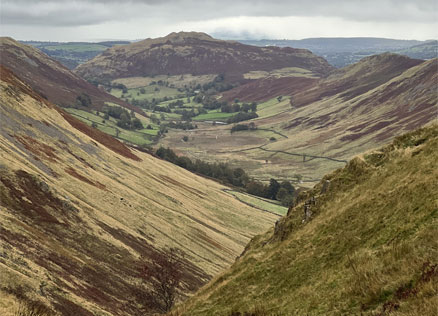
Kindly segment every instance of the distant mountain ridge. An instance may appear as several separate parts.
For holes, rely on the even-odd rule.
[[[76,73],[85,78],[103,78],[110,79],[139,76],[170,75],[190,74],[194,75],[211,74],[227,74],[240,79],[244,73],[255,70],[268,71],[288,67],[297,67],[309,70],[319,75],[326,75],[332,68],[323,58],[316,56],[309,51],[301,49],[272,47],[264,48],[246,45],[233,41],[226,41],[215,39],[205,33],[189,32],[172,33],[162,38],[144,40],[127,45],[112,47],[88,62],[80,65],[75,69]]]
[[[293,47],[307,49],[318,55],[323,57],[332,65],[336,67],[341,68],[347,65],[354,63],[367,56],[388,52],[403,54],[412,58],[429,59],[438,57],[436,53],[437,49],[436,41],[432,40],[423,41],[413,40],[403,40],[382,38],[366,37],[354,37],[350,38],[310,38],[299,40],[272,40],[268,39],[256,40],[239,40],[239,42],[250,45],[263,46]],[[427,50],[419,50],[414,48],[419,45],[433,46]]]

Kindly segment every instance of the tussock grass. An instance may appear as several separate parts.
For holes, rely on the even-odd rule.
[[[275,230],[253,239],[246,249],[244,256],[236,261],[232,268],[208,284],[194,297],[181,307],[181,315],[229,315],[233,312],[250,313],[255,302],[263,302],[263,308],[271,315],[278,313],[289,315],[339,315],[343,314],[384,315],[433,315],[438,307],[437,297],[438,291],[438,244],[436,238],[438,234],[438,171],[436,167],[438,142],[438,125],[433,125],[396,138],[393,143],[379,150],[354,159],[345,167],[326,176],[323,181],[330,180],[329,190],[324,194],[320,194],[322,182],[311,190],[301,194],[299,203],[289,210],[289,214],[277,224]],[[311,207],[312,213],[311,218],[305,218],[303,212],[304,201],[316,196],[317,202]]]

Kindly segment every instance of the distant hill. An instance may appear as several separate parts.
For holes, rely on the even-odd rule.
[[[51,42],[29,41],[20,41],[24,44],[36,47],[49,56],[57,60],[69,69],[73,69],[80,64],[85,62],[88,60],[93,58],[108,48],[117,45],[122,45],[129,44],[129,41],[120,41],[90,42]]]
[[[175,315],[261,316],[266,315],[435,315],[437,310],[438,255],[436,244],[438,221],[437,201],[438,183],[438,170],[435,165],[438,160],[438,125],[435,124],[398,137],[389,145],[354,158],[345,167],[328,174],[311,190],[301,194],[286,216],[276,223],[275,227],[263,235],[255,237],[229,270],[218,276],[184,304],[174,311]]]
[[[416,45],[403,49],[396,51],[397,53],[408,56],[412,58],[427,59],[437,58],[438,56],[438,41],[434,40],[436,41],[428,41],[425,43]]]
[[[347,65],[354,63],[367,56],[388,52],[393,52],[403,54],[411,58],[428,59],[437,57],[437,56],[425,51],[418,49],[411,50],[408,48],[419,45],[434,46],[436,52],[436,44],[432,41],[402,40],[381,38],[374,38],[361,37],[357,38],[311,38],[299,40],[240,40],[239,42],[250,45],[264,46],[290,47],[307,49],[318,55],[323,57],[332,65],[336,67],[341,68]]]
[[[438,83],[438,59],[423,61],[396,54],[387,53],[364,58],[359,62],[337,70],[323,78],[271,77],[258,79],[221,93],[223,99],[233,102],[237,99],[241,102],[258,102],[257,111],[258,117],[245,123],[254,125],[257,129],[230,134],[231,126],[212,126],[207,124],[189,133],[194,140],[187,143],[180,142],[185,132],[171,131],[160,142],[165,146],[169,146],[195,158],[209,159],[215,161],[229,161],[236,166],[245,166],[248,173],[258,179],[267,181],[271,178],[294,179],[298,173],[306,183],[314,183],[329,171],[338,167],[345,161],[359,153],[384,144],[396,136],[420,127],[436,119],[438,112],[438,97],[436,90]]]
[[[26,45],[18,42],[10,38],[4,37],[0,39],[0,64],[9,68],[35,91],[47,99],[51,102],[64,107],[69,107],[74,105],[78,97],[84,94],[89,95],[91,102],[90,109],[100,109],[108,102],[115,103],[140,113],[143,111],[111,95],[91,84],[72,72],[68,69],[33,46]]]
[[[76,68],[76,73],[85,78],[113,79],[127,77],[165,75],[177,75],[190,74],[194,75],[217,74],[226,74],[228,78],[243,79],[243,74],[255,70],[268,71],[288,67],[302,68],[319,75],[326,75],[332,68],[324,59],[316,56],[309,51],[302,49],[273,47],[265,48],[246,45],[237,42],[217,40],[204,33],[188,32],[170,33],[165,37],[154,39],[148,39],[127,45],[117,46],[110,48],[98,56]]]
[[[110,136],[79,121],[42,97],[4,65],[0,67],[0,280],[0,315],[17,315],[19,307],[22,315],[101,315],[143,315],[159,311],[158,306],[149,297],[152,280],[140,277],[140,270],[168,254],[171,248],[177,248],[182,283],[178,287],[179,299],[188,296],[213,276],[228,266],[243,249],[251,237],[268,229],[278,217],[242,203],[225,191],[223,186],[145,153],[128,147]],[[22,56],[22,63],[32,68],[35,58]]]

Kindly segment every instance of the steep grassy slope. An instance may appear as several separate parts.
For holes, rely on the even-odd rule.
[[[438,114],[438,96],[436,89],[438,82],[438,60],[420,61],[393,54],[385,54],[367,58],[356,64],[337,71],[328,77],[317,81],[306,78],[309,84],[287,82],[292,78],[286,78],[255,81],[224,93],[228,98],[263,97],[264,93],[275,98],[258,106],[259,118],[252,120],[259,130],[241,132],[230,134],[230,126],[215,127],[206,125],[191,132],[192,140],[183,144],[180,140],[184,133],[178,131],[172,132],[162,140],[164,144],[190,155],[204,159],[208,156],[220,161],[227,160],[239,166],[245,165],[250,174],[260,179],[267,180],[271,177],[278,178],[292,178],[296,174],[301,174],[304,180],[313,183],[332,170],[341,166],[341,162],[328,159],[346,160],[359,153],[384,144],[396,136],[415,129],[435,119]],[[292,94],[290,98],[283,97],[280,102],[276,99],[278,95],[286,95],[287,91]],[[278,87],[275,80],[281,80]]]
[[[118,78],[142,76],[191,74],[195,75],[216,74],[224,74],[243,79],[243,74],[255,70],[268,71],[288,67],[296,67],[308,70],[316,74],[323,75],[333,69],[324,59],[313,54],[307,50],[290,48],[268,47],[258,47],[241,44],[236,42],[217,40],[204,33],[188,32],[170,33],[165,37],[145,40],[127,45],[112,47],[93,59],[77,67],[75,71],[84,78],[114,79]]]
[[[149,283],[143,284],[139,276],[140,267],[161,256],[173,246],[182,252],[183,280],[180,287],[181,297],[189,294],[231,263],[242,250],[252,236],[269,228],[278,216],[258,210],[238,201],[219,184],[197,176],[144,153],[133,150],[111,137],[82,123],[41,97],[9,70],[1,66],[0,98],[0,314],[11,315],[20,301],[38,301],[63,315],[138,315],[154,309],[144,295]]]
[[[436,237],[438,233],[438,124],[399,137],[390,145],[355,158],[343,169],[339,169],[328,175],[312,190],[299,196],[299,201],[276,226],[264,235],[255,237],[246,249],[243,256],[226,272],[204,287],[175,313],[179,315],[394,315],[435,315],[438,308],[438,245]]]
[[[51,102],[61,106],[69,107],[74,105],[77,97],[84,93],[90,96],[92,103],[92,108],[97,109],[101,109],[105,102],[110,102],[115,103],[141,113],[142,111],[135,107],[99,89],[81,78],[62,65],[57,61],[51,58],[36,48],[18,42],[10,38],[2,37],[0,40],[0,64],[10,69],[35,91],[47,99]]]

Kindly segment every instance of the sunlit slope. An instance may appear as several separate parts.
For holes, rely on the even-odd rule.
[[[254,238],[246,249],[245,254],[225,273],[213,280],[178,310],[178,315],[244,315],[290,315],[435,315],[438,307],[438,244],[437,239],[438,229],[438,125],[433,125],[397,138],[390,145],[354,158],[344,169],[339,169],[328,175],[310,191],[301,195],[299,201],[275,227],[265,234]]]
[[[174,246],[184,253],[184,279],[180,290],[185,296],[233,262],[252,236],[269,228],[278,217],[247,206],[222,190],[222,186],[141,152],[130,149],[116,140],[78,121],[40,97],[8,70],[2,67],[1,76],[0,131],[0,301],[21,299],[42,301],[51,308],[65,315],[108,315],[104,311],[114,315],[131,315],[137,313],[146,302],[142,301],[142,287],[139,278],[139,267],[150,258]]]

